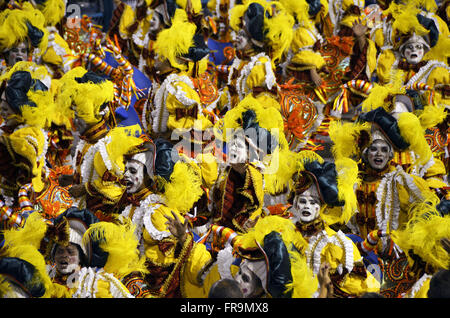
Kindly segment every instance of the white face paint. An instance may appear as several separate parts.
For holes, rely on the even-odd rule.
[[[152,17],[150,21],[149,28],[149,32],[151,33],[155,33],[159,30],[161,23],[157,13],[155,12],[153,12]]]
[[[370,145],[367,151],[367,160],[371,168],[375,170],[380,171],[386,167],[388,163],[391,158],[392,152],[390,145],[386,141],[379,139],[377,139]]]
[[[132,194],[137,192],[141,190],[145,186],[144,182],[145,178],[145,172],[143,164],[134,160],[128,160],[125,165],[124,179],[126,183],[126,190],[128,194]]]
[[[293,213],[293,217],[290,219],[295,223],[299,221],[302,223],[308,223],[313,221],[317,219],[320,215],[321,203],[319,195],[316,187],[317,186],[313,185],[301,194],[295,196],[294,199],[292,208],[289,210]]]
[[[417,64],[422,61],[422,59],[425,53],[424,47],[422,43],[418,42],[413,42],[415,43],[410,43],[406,45],[404,49],[403,54],[407,62],[411,64]]]
[[[242,50],[246,49],[249,45],[249,39],[245,31],[241,29],[236,35],[235,40],[234,38],[233,44],[236,50]]]
[[[248,157],[248,152],[247,147],[245,141],[244,135],[239,133],[236,133],[232,138],[232,139],[229,145],[229,153],[228,157],[229,163],[233,164],[240,163],[244,163],[247,161]]]
[[[262,292],[262,288],[261,281],[256,274],[251,271],[245,264],[241,264],[238,272],[235,277],[235,279],[238,283],[242,291],[244,298],[250,298],[258,295]]]
[[[80,269],[80,259],[79,252],[76,246],[72,244],[67,245],[69,246],[65,246],[57,245],[54,258],[55,260],[55,265],[56,269],[59,273],[64,275],[72,273]]]
[[[7,60],[8,66],[12,66],[16,63],[20,61],[27,61],[28,59],[28,50],[27,43],[25,42],[20,42],[17,46],[8,51],[8,58]]]

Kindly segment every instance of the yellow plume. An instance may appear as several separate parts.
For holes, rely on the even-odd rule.
[[[28,244],[33,246],[37,249],[40,249],[41,242],[44,237],[47,230],[47,225],[42,215],[38,212],[32,212],[28,217],[23,228],[14,228],[4,231],[5,247],[11,247]]]
[[[361,131],[365,131],[370,134],[370,123],[356,123],[336,121],[331,121],[329,127],[329,135],[333,143],[332,148],[332,152],[335,159],[338,159],[347,157],[351,158],[360,155],[360,150],[358,147],[358,139],[360,135]]]
[[[268,9],[273,10],[275,7],[275,13],[269,18],[265,17],[264,22],[264,28],[267,44],[270,48],[271,57],[273,62],[280,60],[290,47],[294,34],[293,28],[295,21],[292,15],[288,13],[280,2],[271,1],[272,6],[267,8],[266,9],[266,15]]]
[[[358,175],[359,172],[357,163],[353,160],[349,158],[340,158],[335,161],[337,176],[338,199],[341,201],[345,201],[345,205],[341,208],[342,210],[338,220],[339,223],[344,224],[348,223],[353,214],[357,211],[358,203],[357,198],[355,192],[355,186],[359,184],[360,181]]]
[[[82,240],[83,244],[87,244],[91,241],[99,242],[99,247],[104,251],[108,253],[108,257],[104,267],[105,271],[116,275],[121,278],[133,272],[147,273],[148,271],[145,266],[145,258],[141,256],[138,248],[139,242],[134,233],[135,227],[129,219],[121,218],[121,224],[109,222],[100,222],[92,224],[85,233]]]
[[[419,156],[415,163],[422,165],[426,163],[431,159],[432,153],[430,148],[426,140],[424,135],[424,131],[419,120],[414,114],[408,112],[404,112],[399,114],[398,121],[398,126],[400,130],[400,133],[404,140],[410,144],[409,149],[415,152],[415,154]]]
[[[38,46],[39,50],[39,55],[43,54],[47,48],[48,40],[48,31],[45,27],[45,16],[38,10],[33,8],[32,4],[24,1],[22,10],[18,9],[7,9],[0,13],[0,25],[2,26],[0,29],[0,51],[8,50],[14,47],[21,42],[28,39],[28,31],[27,22],[43,32],[43,36]]]
[[[443,105],[426,105],[422,111],[418,113],[418,117],[420,121],[422,128],[427,129],[431,128],[435,126],[444,121],[448,114],[446,111],[446,107]]]
[[[60,22],[61,21],[65,14],[65,8],[66,10],[65,1],[63,0],[46,0],[45,2],[37,3],[37,7],[43,14],[45,18],[46,23],[44,24],[47,26],[54,26]]]
[[[159,56],[169,60],[171,66],[184,71],[188,68],[177,61],[177,58],[189,52],[189,48],[193,45],[193,38],[197,28],[195,24],[188,22],[186,12],[180,9],[177,9],[172,20],[172,26],[159,32],[154,47],[155,51]]]
[[[407,251],[411,250],[434,268],[439,269],[448,268],[450,261],[450,254],[445,251],[440,242],[441,238],[448,238],[448,233],[450,233],[450,216],[441,217],[435,207],[437,202],[430,202],[426,201],[412,206],[409,213],[411,216],[405,228],[394,231],[391,235],[396,244],[403,250]]]
[[[199,168],[192,162],[188,158],[183,161],[178,161],[175,165],[169,181],[164,183],[164,193],[165,203],[170,207],[175,209],[183,214],[187,213],[193,206],[196,201],[198,201],[203,193],[201,172]]]

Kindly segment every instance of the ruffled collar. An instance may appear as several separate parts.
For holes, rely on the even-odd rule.
[[[393,170],[393,166],[392,168],[390,161],[383,170],[376,170],[372,168],[367,164],[362,164],[359,170],[360,170],[362,177],[363,180],[368,181],[373,181],[382,179],[385,175]]]
[[[417,73],[423,66],[427,64],[427,61],[422,61],[416,64],[412,64],[403,59],[398,63],[398,68],[403,70],[406,71],[413,71]]]
[[[302,234],[304,236],[312,236],[321,231],[324,230],[325,226],[323,221],[321,218],[317,218],[317,219],[307,223],[303,223],[299,221],[295,224],[297,228]]]
[[[126,201],[129,203],[135,206],[139,206],[142,200],[144,200],[148,195],[152,193],[148,188],[144,188],[139,191],[135,193],[128,195],[127,194]]]

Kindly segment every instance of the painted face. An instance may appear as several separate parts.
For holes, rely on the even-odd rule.
[[[56,248],[55,255],[54,260],[55,258],[55,265],[58,272],[65,275],[73,273],[75,271],[80,269],[80,257],[79,252],[77,248],[74,244],[69,244],[68,246],[64,246],[58,245]]]
[[[149,30],[149,32],[154,33],[158,31],[160,27],[161,23],[157,13],[155,12],[153,12],[152,17],[150,21]]]
[[[248,154],[247,147],[245,141],[244,135],[238,133],[234,135],[232,140],[229,145],[229,163],[233,164],[238,163],[244,163],[246,162],[248,158]]]
[[[12,66],[16,63],[20,61],[27,61],[28,59],[28,48],[26,42],[21,42],[15,47],[10,50],[9,50],[7,62],[8,66]]]
[[[307,190],[301,194],[295,196],[293,203],[293,207],[289,210],[294,214],[291,220],[295,223],[299,221],[302,223],[308,223],[313,221],[317,219],[320,215],[321,203],[319,195],[315,185],[313,185]]]
[[[381,171],[386,167],[388,163],[391,158],[391,153],[392,151],[390,145],[385,141],[380,139],[376,139],[369,147],[367,153],[367,160],[371,168],[375,170]]]
[[[125,165],[124,179],[126,183],[126,189],[127,193],[132,194],[137,192],[142,189],[145,185],[144,184],[144,180],[145,172],[143,164],[134,160],[128,160]]]
[[[242,291],[244,298],[251,298],[258,295],[262,292],[262,288],[261,281],[256,274],[251,271],[247,266],[241,265],[238,272],[235,277],[235,279],[238,283]]]
[[[244,30],[241,29],[236,35],[234,42],[233,40],[233,45],[234,45],[236,50],[243,50],[249,46],[249,39],[247,35]]]
[[[414,43],[410,43],[405,46],[403,54],[408,63],[413,64],[418,64],[422,59],[425,53],[424,47],[422,43],[416,42]]]
[[[14,112],[10,107],[6,100],[5,92],[2,93],[0,104],[0,115],[5,121],[9,116],[14,114]]]

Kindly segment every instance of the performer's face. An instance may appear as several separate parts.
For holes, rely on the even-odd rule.
[[[295,224],[298,220],[302,223],[307,223],[311,222],[315,220],[319,217],[320,213],[321,206],[321,202],[315,184],[307,190],[301,194],[295,196],[293,203],[293,207],[289,210],[294,214],[291,219]]]
[[[154,33],[158,31],[160,27],[161,23],[157,13],[155,12],[153,12],[152,17],[150,21],[149,30],[149,32]]]
[[[413,43],[407,44],[404,50],[404,56],[408,63],[413,64],[418,64],[422,59],[425,53],[424,47],[422,43],[416,42],[417,43]]]
[[[1,97],[0,106],[0,115],[5,121],[9,116],[14,114],[14,112],[10,107],[6,100],[6,97],[5,92],[3,92]]]
[[[367,153],[367,160],[371,168],[375,170],[383,170],[387,165],[392,155],[392,151],[390,145],[385,141],[380,139],[376,139],[369,147]]]
[[[247,147],[245,141],[244,135],[239,133],[238,133],[234,135],[232,140],[229,145],[229,163],[233,164],[240,163],[244,163],[246,162],[248,158],[248,154]]]
[[[16,63],[20,61],[27,61],[28,59],[28,48],[26,42],[20,42],[17,46],[8,51],[8,58],[7,60],[8,66],[12,66]]]
[[[56,248],[55,255],[54,260],[55,258],[55,265],[58,272],[64,275],[73,273],[76,270],[80,270],[80,257],[79,252],[76,246],[72,243],[67,246],[58,245]]]
[[[128,160],[125,165],[124,179],[126,183],[126,190],[128,194],[132,194],[137,192],[145,186],[144,182],[145,178],[145,170],[143,164],[134,160]]]
[[[262,292],[262,287],[261,282],[257,275],[252,272],[247,266],[243,266],[241,265],[238,272],[235,277],[235,279],[238,283],[242,291],[244,298],[251,298],[258,295]]]
[[[249,40],[247,35],[244,30],[239,30],[239,31],[236,35],[236,37],[234,41],[233,40],[233,45],[234,45],[236,50],[242,50],[246,49],[249,45]]]

